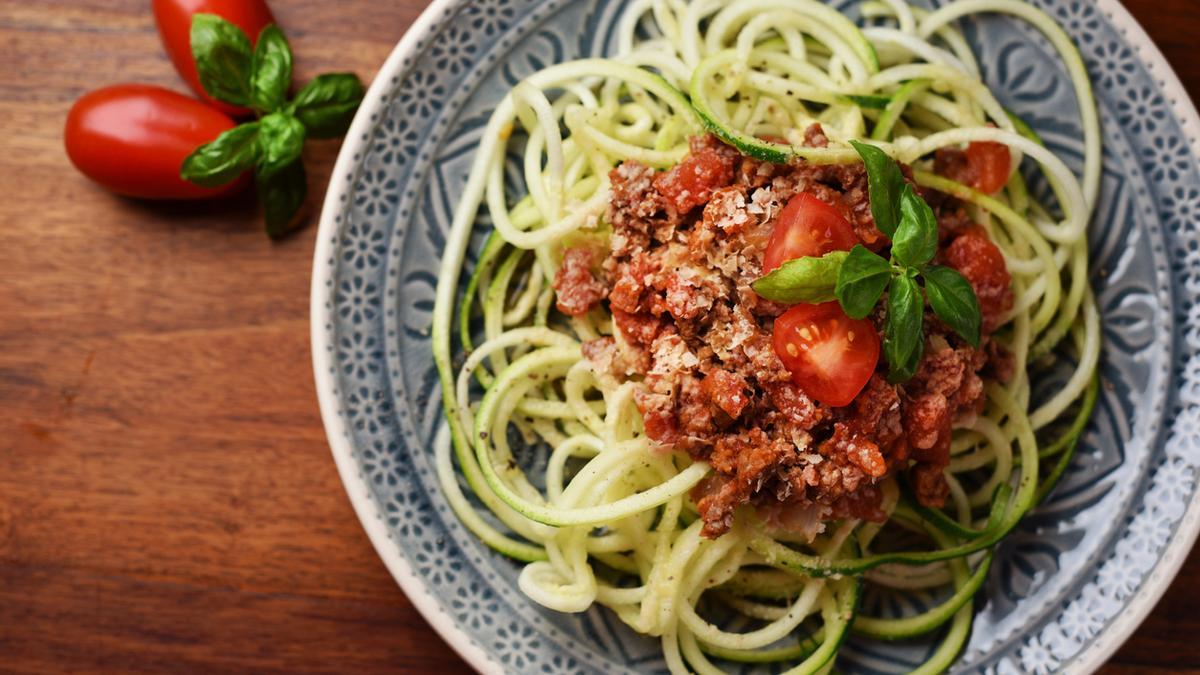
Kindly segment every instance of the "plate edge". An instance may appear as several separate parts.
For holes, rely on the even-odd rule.
[[[1094,673],[1127,641],[1158,604],[1176,577],[1200,535],[1200,488],[1198,488],[1180,522],[1173,539],[1164,551],[1138,594],[1118,617],[1081,653],[1065,664],[1064,673]],[[1171,108],[1180,123],[1194,156],[1200,156],[1200,114],[1174,69],[1140,23],[1119,0],[1096,0],[1097,9],[1108,17],[1115,28],[1121,32],[1161,86]]]
[[[371,103],[360,107],[346,135],[333,169],[319,219],[310,286],[310,337],[315,387],[323,426],[342,483],[351,504],[377,554],[409,600],[428,623],[472,668],[485,675],[503,675],[503,668],[447,615],[397,550],[398,544],[390,538],[382,514],[373,500],[353,458],[353,449],[348,432],[339,415],[336,379],[331,375],[332,355],[324,334],[326,325],[332,321],[331,310],[324,305],[327,294],[324,282],[332,276],[334,247],[338,230],[337,213],[349,187],[337,177],[353,170],[354,157],[366,146],[361,138],[372,123],[371,115],[380,108],[379,102],[386,93],[392,78],[397,76],[405,59],[418,51],[421,41],[433,32],[442,16],[461,0],[433,0],[405,32],[378,71],[363,100]]]

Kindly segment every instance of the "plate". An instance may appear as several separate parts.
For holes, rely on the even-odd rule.
[[[321,218],[312,284],[312,342],[317,391],[331,449],[351,500],[380,557],[423,615],[470,664],[483,673],[652,673],[664,670],[658,641],[633,634],[605,609],[561,615],[533,604],[516,588],[517,565],[485,548],[456,521],[437,488],[430,447],[442,416],[429,335],[440,251],[482,129],[495,103],[520,79],[550,63],[611,52],[621,2],[591,0],[436,0],[401,40],[367,94],[336,165]],[[1079,46],[1097,89],[1105,147],[1102,194],[1090,231],[1095,289],[1103,318],[1102,395],[1082,446],[1062,484],[999,548],[970,640],[955,670],[992,673],[1090,672],[1102,664],[1150,611],[1183,562],[1200,528],[1197,474],[1200,463],[1200,212],[1200,119],[1175,75],[1141,28],[1115,0],[1033,0],[1061,23]],[[966,22],[964,29],[999,100],[1030,122],[1056,153],[1077,167],[1083,154],[1069,78],[1040,34],[1012,19],[986,17]],[[846,671],[899,673],[924,659],[928,645],[852,642],[842,651]]]

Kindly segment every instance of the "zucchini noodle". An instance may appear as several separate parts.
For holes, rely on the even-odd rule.
[[[1019,0],[955,0],[932,12],[895,0],[862,3],[863,28],[818,0],[636,0],[620,18],[617,55],[551,65],[525,79],[499,102],[483,133],[442,254],[432,337],[447,421],[435,441],[435,462],[442,491],[463,525],[489,547],[524,564],[520,589],[541,605],[569,613],[603,604],[638,632],[659,638],[671,672],[722,673],[722,663],[769,663],[790,674],[831,672],[841,644],[851,632],[880,641],[935,635],[940,642],[919,672],[947,670],[971,634],[972,599],[985,582],[995,545],[1050,491],[1069,463],[1096,399],[1100,339],[1099,316],[1088,282],[1086,227],[1099,190],[1101,158],[1099,121],[1084,64],[1067,35],[1045,13]],[[920,506],[903,475],[882,482],[886,524],[840,521],[808,543],[769,528],[751,509],[739,509],[729,533],[707,540],[690,493],[711,471],[682,452],[663,452],[646,437],[634,398],[637,385],[594,372],[581,353],[582,342],[618,333],[602,307],[576,318],[555,313],[552,281],[565,248],[606,242],[610,170],[628,159],[667,169],[687,155],[689,137],[708,132],[761,161],[829,164],[861,161],[847,142],[864,139],[910,167],[916,184],[960,199],[1004,254],[1017,300],[993,337],[1012,353],[1016,367],[1011,381],[987,384],[984,413],[955,429],[947,477],[951,497],[945,511]],[[995,12],[1026,21],[1045,34],[1067,67],[1079,105],[1085,157],[1079,177],[990,93],[956,19]],[[932,172],[934,151],[980,141],[1000,143],[1048,180],[1056,204],[1034,204],[1018,171],[998,194],[988,195]],[[900,619],[860,614],[859,599],[873,587],[937,600]],[[481,207],[494,227],[463,286],[463,268]],[[549,448],[543,476],[527,476],[515,448],[541,443]],[[1026,369],[1060,363],[1054,392],[1035,391]],[[829,146],[805,147],[803,129],[821,124]],[[525,195],[510,195],[512,177],[523,178]],[[513,151],[522,153],[518,171],[507,166]]]

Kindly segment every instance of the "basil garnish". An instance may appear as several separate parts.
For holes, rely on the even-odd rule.
[[[253,166],[268,233],[278,237],[296,224],[295,215],[303,203],[306,189],[301,154],[306,138],[335,138],[345,133],[364,95],[363,85],[354,73],[334,73],[317,76],[289,104],[287,97],[293,70],[293,55],[284,33],[272,24],[260,31],[255,48],[241,28],[213,14],[195,14],[191,29],[191,45],[201,85],[212,98],[235,105],[251,107],[260,119],[240,125],[194,151],[181,165],[181,178],[211,188],[234,180]]]
[[[889,382],[898,383],[908,380],[917,372],[924,350],[924,293],[936,316],[964,340],[978,349],[981,339],[981,315],[978,300],[969,282],[955,270],[930,264],[937,252],[938,231],[935,213],[903,176],[898,164],[876,146],[851,141],[866,166],[871,210],[878,229],[892,240],[890,261],[859,244],[849,251],[791,260],[753,284],[754,290],[767,299],[788,303],[821,303],[836,298],[845,313],[856,320],[869,316],[887,290],[883,351],[889,365]]]

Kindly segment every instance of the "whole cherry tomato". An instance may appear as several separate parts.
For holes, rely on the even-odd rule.
[[[136,84],[120,84],[87,93],[75,103],[67,117],[64,138],[67,153],[74,165],[84,174],[107,189],[126,196],[156,199],[190,199],[214,197],[232,192],[245,184],[242,179],[217,188],[203,188],[180,178],[180,168],[185,158],[197,148],[235,125],[230,117],[200,101],[160,87]]]
[[[232,23],[242,29],[253,44],[264,27],[275,22],[265,0],[153,0],[153,9],[159,33],[165,49],[180,74],[195,92],[209,103],[233,116],[244,116],[251,112],[248,108],[239,107],[214,100],[205,92],[200,82],[192,54],[190,36],[193,15],[199,13],[214,14]]]
[[[783,209],[773,227],[771,237],[765,251],[763,266],[764,273],[770,272],[785,262],[803,257],[818,256],[837,250],[850,250],[859,240],[852,227],[839,210],[810,193],[800,193],[792,198]]]
[[[815,400],[832,407],[847,406],[860,393],[875,371],[880,351],[880,340],[872,323],[866,319],[856,320],[846,315],[836,301],[820,304],[797,304],[775,320],[773,331],[773,345],[777,354],[792,376],[793,381]]]

